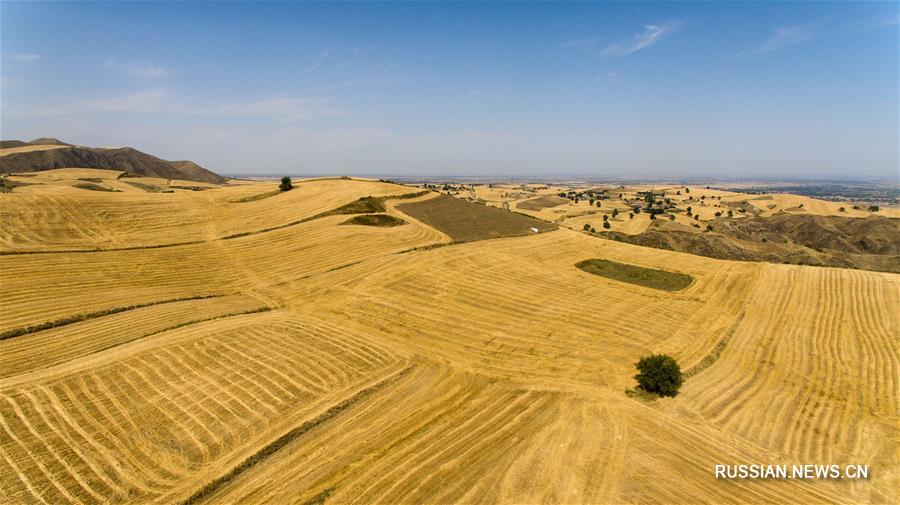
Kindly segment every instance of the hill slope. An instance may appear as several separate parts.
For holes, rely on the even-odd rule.
[[[896,241],[900,233],[900,220],[875,215],[866,219],[829,216],[793,215],[783,213],[770,217],[757,217],[741,219],[715,219],[709,223],[715,233],[700,233],[680,224],[657,221],[642,233],[631,235],[615,231],[605,232],[603,236],[622,242],[722,259],[838,267],[900,273],[900,250]]]
[[[129,147],[111,149],[76,146],[69,146],[55,139],[38,139],[28,143],[21,143],[17,141],[3,141],[4,148],[12,148],[47,144],[66,146],[53,149],[22,152],[11,152],[0,158],[0,173],[34,172],[59,168],[91,168],[123,170],[133,175],[171,179],[179,179],[219,184],[226,182],[224,178],[192,162],[185,161],[169,162]]]

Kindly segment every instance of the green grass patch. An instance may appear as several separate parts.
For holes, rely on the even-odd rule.
[[[187,190],[194,191],[203,191],[211,189],[211,187],[203,186],[169,186],[170,188]]]
[[[159,186],[135,181],[122,180],[124,183],[140,189],[146,192],[153,193],[157,193],[162,192],[163,188]]]
[[[355,216],[341,223],[343,225],[358,225],[384,227],[393,227],[407,224],[406,221],[390,215],[384,214],[364,214],[362,215]]]
[[[690,275],[647,268],[600,259],[588,259],[575,264],[578,268],[586,272],[619,281],[667,291],[677,291],[687,287],[694,281]]]
[[[12,192],[14,188],[19,187],[33,185],[35,184],[19,182],[10,180],[4,177],[5,178],[0,178],[0,193],[8,193]]]
[[[271,197],[282,193],[282,191],[278,189],[275,190],[257,194],[237,199],[231,201],[231,203],[244,203],[256,201]]]
[[[119,192],[121,191],[112,189],[96,184],[89,182],[80,182],[82,183],[77,183],[72,186],[81,189],[94,191],[109,192]]]

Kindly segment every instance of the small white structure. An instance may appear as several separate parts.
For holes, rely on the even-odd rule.
[[[539,229],[534,227],[531,227],[530,230],[534,233],[539,233]]]

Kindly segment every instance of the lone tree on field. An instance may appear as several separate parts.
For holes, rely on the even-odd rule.
[[[586,231],[590,231],[591,227],[591,225],[587,223],[585,223],[583,227],[583,230]]]
[[[608,220],[603,222],[603,227],[606,229],[610,229],[611,227],[611,226]]]
[[[636,367],[640,373],[634,376],[638,383],[640,388],[648,392],[655,393],[660,396],[675,397],[684,381],[684,377],[677,362],[670,356],[663,354],[656,354],[643,357],[636,363]]]
[[[613,208],[612,215],[614,218],[618,216],[619,212],[618,209]]]
[[[288,191],[292,189],[293,189],[291,178],[287,176],[283,176],[281,180],[279,187],[280,191]]]

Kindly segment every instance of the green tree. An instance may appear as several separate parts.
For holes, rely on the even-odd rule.
[[[868,208],[868,210],[871,212],[879,212],[880,208],[879,206],[873,205]]]
[[[292,189],[293,189],[291,178],[287,176],[283,176],[285,177],[282,177],[280,182],[279,189],[282,191],[288,191]]]
[[[629,213],[629,219],[633,219],[634,217],[634,213]]]
[[[728,210],[727,214],[729,218],[732,218],[733,216],[733,212],[732,210]]]
[[[614,209],[613,208],[612,215],[614,218],[618,216],[619,212],[618,209]]]
[[[606,222],[607,222],[609,218],[608,215],[604,214],[603,217],[603,221]]]
[[[608,221],[604,221],[603,223],[603,227],[606,229],[610,229],[611,226],[609,222]]]
[[[639,372],[635,377],[641,389],[662,396],[675,397],[684,381],[684,376],[676,360],[670,356],[663,354],[655,354],[642,357],[635,365]]]
[[[583,227],[583,230],[586,231],[590,231],[591,227],[591,225],[587,223],[585,223]]]

